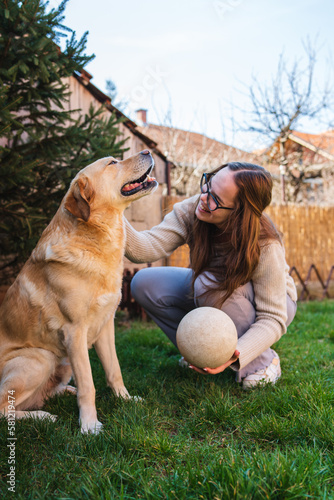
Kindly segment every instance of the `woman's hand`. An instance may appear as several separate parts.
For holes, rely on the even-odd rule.
[[[216,368],[211,368],[207,367],[202,369],[194,366],[194,365],[189,364],[189,367],[199,373],[204,374],[209,374],[214,375],[222,372],[233,363],[237,360],[240,354],[241,353],[237,350],[236,349],[232,357],[227,362],[220,366]]]

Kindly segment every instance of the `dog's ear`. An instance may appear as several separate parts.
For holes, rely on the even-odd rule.
[[[73,185],[66,200],[65,204],[65,208],[73,215],[78,218],[83,219],[86,223],[89,219],[90,215],[90,206],[93,200],[95,193],[93,187],[89,178],[85,176],[81,176]]]

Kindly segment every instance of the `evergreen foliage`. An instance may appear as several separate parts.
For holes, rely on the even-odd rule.
[[[69,79],[74,72],[79,71],[94,57],[85,54],[87,32],[78,41],[74,32],[62,24],[67,0],[63,1],[58,8],[49,9],[46,0],[0,0],[0,246],[2,266],[24,261],[35,245],[43,229],[54,214],[72,179],[79,170],[96,159],[110,155],[121,157],[124,150],[124,140],[119,140],[118,119],[103,107],[96,109],[92,107],[87,114],[68,109]],[[60,38],[64,37],[63,50],[59,48]]]

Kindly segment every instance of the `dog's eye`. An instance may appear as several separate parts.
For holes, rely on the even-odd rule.
[[[117,161],[113,159],[114,160],[109,161],[111,162],[106,165],[116,164],[119,163]]]

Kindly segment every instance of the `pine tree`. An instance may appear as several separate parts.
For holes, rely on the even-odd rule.
[[[18,264],[25,260],[35,245],[42,230],[53,216],[72,179],[78,170],[96,159],[110,155],[121,157],[124,151],[124,140],[119,140],[118,119],[110,113],[106,119],[105,108],[92,109],[84,116],[69,110],[66,106],[69,94],[68,79],[75,71],[80,71],[94,56],[85,55],[87,33],[78,41],[74,32],[62,24],[67,0],[55,9],[49,9],[46,0],[0,0],[0,244],[2,267]],[[66,46],[61,50],[58,45],[62,36]]]

